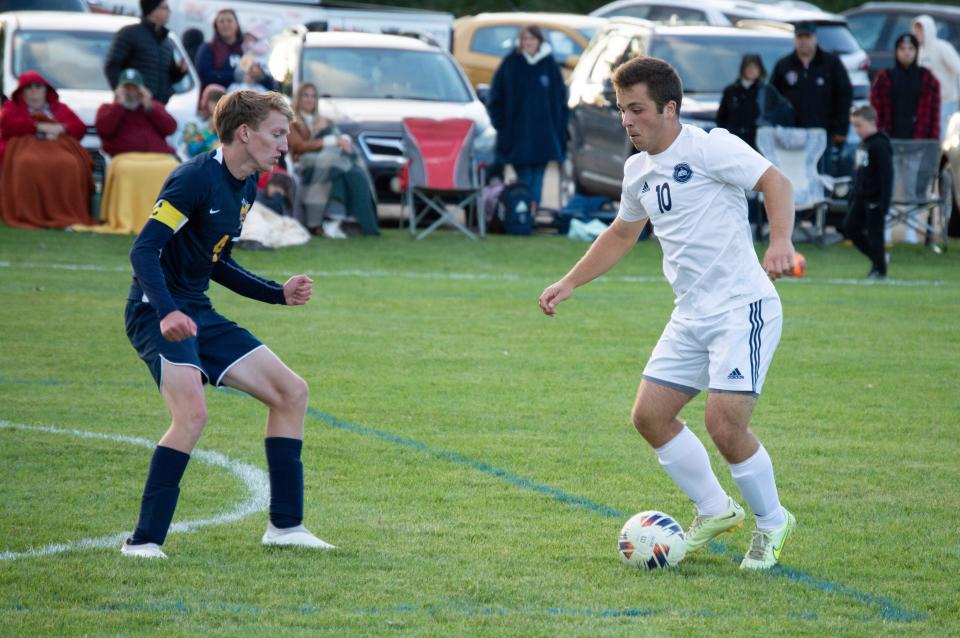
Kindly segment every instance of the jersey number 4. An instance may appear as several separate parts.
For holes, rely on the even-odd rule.
[[[672,206],[672,199],[669,186],[669,183],[665,183],[656,187],[656,191],[659,209],[661,214],[663,214],[671,210]]]

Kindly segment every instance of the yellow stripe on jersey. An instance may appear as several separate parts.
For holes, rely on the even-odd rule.
[[[156,202],[152,213],[151,218],[163,223],[176,232],[188,221],[188,218],[167,201],[161,199]]]

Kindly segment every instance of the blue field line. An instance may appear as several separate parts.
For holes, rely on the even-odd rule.
[[[431,447],[424,443],[388,432],[354,424],[308,407],[307,414],[336,428],[367,436],[372,436],[400,446],[424,452],[434,456],[504,480],[520,488],[537,492],[548,496],[562,503],[588,510],[608,518],[623,518],[626,514],[621,511],[563,491],[557,488],[525,478],[507,470],[489,465],[454,452]]]
[[[506,481],[519,488],[540,493],[564,504],[590,511],[606,518],[623,518],[627,515],[619,510],[566,492],[560,489],[525,478],[507,470],[467,457],[458,453],[429,446],[425,443],[389,432],[351,423],[308,406],[307,415],[332,427],[360,435],[373,437],[406,448],[416,450]],[[762,577],[781,577],[812,590],[843,596],[865,605],[878,608],[880,617],[886,620],[904,622],[922,621],[928,617],[926,613],[911,612],[900,607],[892,600],[859,591],[841,584],[819,579],[800,571],[778,565],[764,574],[757,574]],[[62,382],[54,380],[32,380],[16,379],[0,376],[0,384],[65,385],[72,382]],[[711,552],[729,555],[737,563],[742,556],[732,555],[723,543],[714,541],[710,546]],[[245,397],[250,396],[229,388],[217,388],[228,394]]]

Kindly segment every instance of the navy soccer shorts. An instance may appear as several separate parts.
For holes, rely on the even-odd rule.
[[[216,312],[211,306],[203,304],[186,304],[180,309],[197,324],[197,336],[177,342],[168,341],[162,336],[156,311],[149,303],[129,300],[125,310],[125,323],[127,336],[140,357],[146,364],[160,389],[162,385],[162,359],[174,364],[193,366],[201,372],[204,381],[219,386],[225,374],[230,368],[263,344],[248,331]]]

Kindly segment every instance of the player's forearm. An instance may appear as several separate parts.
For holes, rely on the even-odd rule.
[[[633,225],[618,219],[598,237],[588,251],[564,277],[563,281],[570,283],[575,288],[583,285],[604,274],[617,264],[636,243],[640,230],[633,232]],[[641,231],[644,223],[639,223]]]
[[[791,241],[795,215],[793,188],[788,178],[780,171],[772,167],[761,179],[760,189],[764,197],[764,201],[770,228],[770,243],[774,244]]]
[[[160,255],[163,247],[173,232],[161,223],[154,220],[148,220],[130,251],[130,259],[137,282],[146,296],[149,303],[155,308],[159,318],[163,318],[178,308],[168,290],[160,263]]]

